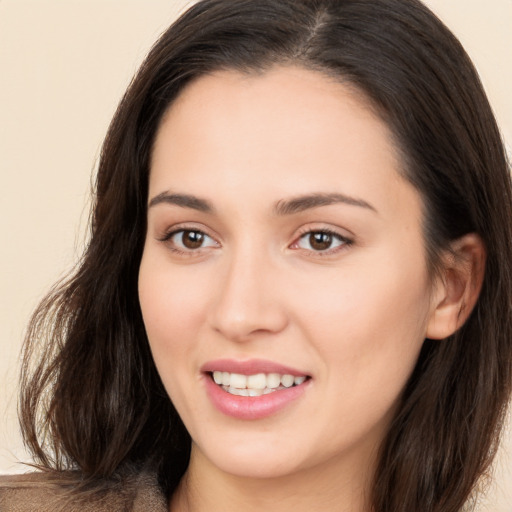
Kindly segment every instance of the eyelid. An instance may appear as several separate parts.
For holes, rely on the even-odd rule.
[[[336,254],[347,249],[354,244],[354,236],[348,236],[331,227],[321,226],[307,226],[300,229],[289,248],[306,252],[314,256],[323,257]],[[302,248],[298,245],[301,239],[314,233],[320,233],[327,234],[341,241],[342,243],[326,250],[318,250]]]
[[[180,255],[191,256],[198,255],[208,249],[220,247],[221,245],[217,237],[211,234],[208,229],[202,226],[200,227],[195,224],[182,223],[166,228],[162,235],[155,237],[160,242],[166,244],[171,251]],[[183,232],[188,232],[186,231],[200,233],[215,243],[206,246],[202,246],[195,249],[177,246],[176,244],[172,244],[172,238],[176,235]]]
[[[300,228],[297,232],[292,243],[287,246],[291,249],[304,252],[314,256],[323,257],[336,254],[345,250],[354,244],[355,238],[353,234],[347,235],[345,230],[337,229],[330,226],[320,225],[308,225]],[[199,226],[195,223],[179,223],[166,228],[162,235],[156,237],[158,241],[168,245],[169,249],[176,253],[188,256],[197,255],[209,249],[222,247],[222,245],[219,241],[219,237],[211,234],[209,229],[202,225]],[[212,240],[214,243],[206,246],[202,246],[194,249],[186,248],[181,248],[170,243],[172,237],[181,232],[186,231],[197,232]],[[334,247],[323,250],[319,250],[304,248],[299,246],[300,240],[313,233],[320,233],[327,234],[342,242]]]
[[[218,237],[212,233],[210,229],[200,223],[194,222],[181,222],[174,224],[170,225],[166,224],[166,226],[156,230],[155,238],[160,241],[164,241],[167,240],[174,234],[181,231],[189,231],[200,232],[215,240],[218,240]]]

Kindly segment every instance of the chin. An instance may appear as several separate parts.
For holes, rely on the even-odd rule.
[[[247,440],[246,442],[220,442],[213,447],[206,446],[204,450],[194,444],[192,451],[192,457],[196,456],[208,459],[209,463],[224,473],[240,478],[261,479],[274,479],[283,477],[298,472],[304,464],[304,460],[298,460],[297,455],[304,455],[297,445],[283,450],[284,447],[273,449],[265,442],[260,443]]]

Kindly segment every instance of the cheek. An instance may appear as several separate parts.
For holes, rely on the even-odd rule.
[[[185,267],[178,267],[174,268],[164,261],[161,265],[157,258],[145,255],[142,260],[139,275],[139,301],[150,346],[157,364],[169,364],[179,356],[184,355],[192,348],[191,339],[195,338],[204,322],[206,312],[205,305],[207,298],[205,287],[197,273],[193,274],[187,271]]]
[[[160,262],[159,258],[150,253],[142,259],[139,275],[139,300],[150,347],[156,367],[166,390],[174,405],[184,417],[193,417],[197,405],[188,399],[190,392],[187,383],[190,375],[196,373],[196,366],[195,352],[197,348],[197,341],[201,336],[201,329],[204,324],[206,295],[201,279],[197,279],[183,267],[172,268],[166,261]]]
[[[424,339],[429,311],[429,289],[427,275],[419,268],[395,257],[393,264],[375,261],[373,266],[355,267],[338,270],[316,284],[315,288],[301,294],[304,298],[297,318],[309,339],[313,340],[322,360],[328,361],[325,370],[336,374],[331,377],[356,390],[358,382],[362,394],[387,382],[393,389],[392,394],[402,387],[413,369]]]
[[[406,274],[398,266],[395,273],[389,265],[385,273],[359,273],[354,269],[336,281],[333,277],[318,285],[317,292],[302,296],[309,298],[303,304],[301,327],[317,352],[317,360],[322,362],[321,374],[325,377],[325,400],[332,405],[326,413],[329,419],[319,426],[323,438],[330,438],[334,444],[343,443],[346,438],[362,439],[372,431],[383,433],[387,427],[398,400],[415,366],[424,338],[428,305],[426,298],[426,281],[416,273]]]

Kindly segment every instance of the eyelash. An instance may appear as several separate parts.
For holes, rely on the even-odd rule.
[[[185,233],[193,233],[201,235],[210,239],[214,241],[216,245],[219,245],[213,238],[203,231],[203,230],[191,227],[178,227],[164,234],[159,240],[160,241],[167,244],[168,248],[173,252],[179,255],[190,257],[191,256],[195,256],[200,250],[206,248],[201,246],[195,249],[182,249],[178,247],[172,243],[172,238],[177,235],[182,234],[182,238]]]
[[[289,247],[294,250],[300,250],[312,253],[316,256],[323,257],[331,255],[339,252],[345,250],[353,244],[353,240],[333,230],[323,228],[319,229],[305,229]],[[209,235],[200,229],[185,227],[178,227],[164,234],[158,241],[166,243],[171,251],[180,255],[189,256],[195,256],[203,249],[220,245]],[[191,249],[181,249],[172,244],[172,238],[177,235],[181,234],[182,236],[186,233],[194,233],[212,240],[216,244],[205,247],[203,246]],[[341,243],[333,248],[330,247],[324,250],[305,249],[298,246],[300,241],[314,235],[326,235]]]
[[[292,243],[291,247],[299,250],[303,250],[314,253],[315,256],[323,257],[333,255],[350,247],[354,242],[354,240],[343,235],[333,230],[325,228],[315,229],[308,228],[300,234],[296,241]],[[324,250],[302,249],[298,246],[299,242],[302,240],[313,235],[326,235],[340,242],[340,244],[334,247],[330,247]]]

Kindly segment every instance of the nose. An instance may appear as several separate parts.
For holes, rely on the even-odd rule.
[[[233,257],[230,262],[225,262],[225,271],[220,273],[219,277],[220,285],[214,299],[210,314],[210,323],[213,329],[228,339],[239,342],[247,341],[259,336],[276,334],[284,330],[288,323],[288,317],[285,305],[276,279],[278,271],[269,260],[255,254],[249,255],[241,255]]]

